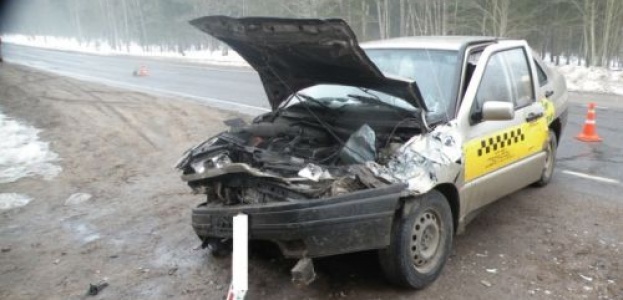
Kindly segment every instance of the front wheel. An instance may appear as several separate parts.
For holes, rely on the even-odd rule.
[[[439,191],[433,190],[426,194],[413,200],[417,201],[407,216],[396,220],[393,227],[390,246],[379,251],[379,258],[382,269],[390,282],[398,285],[416,289],[422,289],[436,280],[440,273],[449,255],[451,248],[453,232],[452,213],[446,198]]]

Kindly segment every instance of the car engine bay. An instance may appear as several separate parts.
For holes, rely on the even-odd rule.
[[[374,176],[364,165],[371,162],[386,163],[394,152],[413,136],[421,133],[421,124],[417,117],[398,110],[371,105],[355,105],[336,110],[308,103],[304,104],[299,103],[288,108],[259,116],[249,126],[239,119],[228,131],[221,133],[189,150],[177,166],[183,173],[182,177],[196,193],[206,194],[208,203],[217,203],[226,205],[267,203],[271,202],[323,198],[363,189],[383,186],[390,183]]]

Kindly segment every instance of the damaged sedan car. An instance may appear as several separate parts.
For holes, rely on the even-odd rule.
[[[463,231],[467,223],[484,207],[495,200],[529,185],[544,186],[552,179],[558,140],[567,121],[567,93],[563,78],[534,57],[526,42],[479,37],[410,37],[359,44],[349,26],[341,20],[210,17],[190,21],[194,26],[227,44],[244,58],[259,74],[272,110],[255,118],[252,123],[230,122],[231,128],[189,149],[177,165],[183,179],[195,192],[206,196],[206,201],[192,211],[192,226],[204,244],[220,255],[232,237],[232,217],[241,212],[249,215],[249,239],[274,242],[285,257],[306,260],[320,257],[366,250],[378,250],[380,264],[388,280],[396,284],[418,289],[432,283],[439,275],[449,255],[454,235]]]

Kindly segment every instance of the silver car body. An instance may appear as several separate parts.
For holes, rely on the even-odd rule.
[[[455,143],[454,152],[459,151],[462,163],[446,162],[436,170],[436,181],[427,187],[441,189],[459,211],[455,215],[458,233],[462,232],[465,226],[480,209],[494,201],[539,180],[542,174],[546,159],[547,132],[552,129],[559,138],[566,123],[567,103],[568,96],[564,79],[558,72],[549,68],[537,57],[533,56],[533,52],[525,41],[513,40],[501,40],[479,37],[410,37],[364,43],[360,46],[365,50],[414,49],[447,50],[464,52],[460,77],[459,90],[465,90],[464,94],[457,94],[455,115],[450,117],[446,126],[438,127],[427,135],[432,136],[441,127],[443,137],[452,139]],[[496,121],[484,121],[475,123],[471,120],[473,106],[486,71],[491,59],[500,53],[514,49],[522,49],[530,69],[530,80],[526,82],[535,97],[527,105],[514,108],[514,117],[508,120]],[[470,79],[466,73],[470,53],[480,53]],[[424,150],[430,152],[438,151],[447,153],[451,148],[441,148]],[[424,193],[428,190],[417,190],[416,194]],[[542,118],[530,118],[541,114]],[[409,151],[407,146],[400,151]]]

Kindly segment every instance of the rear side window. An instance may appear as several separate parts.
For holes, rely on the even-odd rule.
[[[534,64],[535,64],[538,78],[539,84],[541,87],[547,84],[548,80],[547,76],[545,72],[539,64],[535,61]]]

